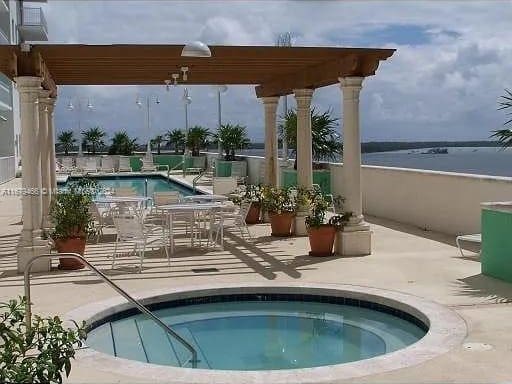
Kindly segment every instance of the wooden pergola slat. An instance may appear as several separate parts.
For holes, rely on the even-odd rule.
[[[256,85],[256,93],[258,97],[287,95],[297,88],[317,88],[337,83],[339,77],[350,76],[372,76],[380,63],[393,55],[394,49],[316,47],[229,46],[211,46],[212,57],[206,58],[181,57],[182,45],[113,45],[43,44],[32,46],[30,52],[22,52],[18,46],[0,46],[0,70],[12,79],[16,76],[39,76],[43,78],[43,86],[56,94],[56,85],[161,85],[183,66],[189,67],[189,80],[181,83],[186,85],[213,84]]]

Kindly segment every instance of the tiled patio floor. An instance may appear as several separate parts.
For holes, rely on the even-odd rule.
[[[367,218],[373,229],[373,255],[365,257],[341,258],[314,258],[307,256],[308,238],[275,239],[269,236],[269,227],[265,224],[250,227],[255,239],[248,243],[236,233],[227,236],[225,250],[209,251],[205,249],[190,248],[186,239],[179,239],[177,252],[172,258],[170,268],[160,251],[148,252],[142,274],[137,273],[138,259],[131,257],[121,258],[114,271],[110,267],[110,257],[113,247],[113,235],[108,235],[98,244],[89,244],[85,256],[130,293],[174,286],[204,284],[211,282],[263,282],[271,280],[353,284],[396,290],[430,299],[454,309],[465,319],[468,325],[467,342],[492,344],[493,348],[487,351],[468,350],[461,346],[450,352],[420,365],[356,380],[379,383],[388,382],[503,382],[512,378],[512,323],[512,285],[481,275],[477,256],[462,258],[455,247],[453,238],[376,218]],[[115,296],[111,289],[88,271],[64,272],[56,271],[33,275],[33,291],[34,311],[45,314],[62,314],[82,305]],[[0,301],[23,294],[23,278],[16,273],[16,246],[20,225],[21,205],[17,197],[1,196],[0,204]],[[70,382],[141,382],[132,378],[116,376],[108,372],[91,370],[78,359],[73,366]],[[1,186],[7,188],[19,186],[19,179]],[[215,272],[200,272],[204,267],[215,268]]]

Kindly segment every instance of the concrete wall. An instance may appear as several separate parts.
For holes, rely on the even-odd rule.
[[[480,203],[490,201],[512,201],[512,178],[477,175],[374,166],[362,166],[362,175],[363,209],[366,214],[413,225],[425,229],[451,234],[480,233]],[[330,163],[331,175],[331,183],[333,194],[343,196],[345,182],[343,174],[343,165],[338,163]],[[261,157],[247,156],[249,178],[249,182],[255,184],[259,182],[259,168],[264,159]]]

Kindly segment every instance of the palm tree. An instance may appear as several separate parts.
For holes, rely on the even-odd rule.
[[[90,144],[90,148],[93,155],[96,154],[96,149],[105,145],[103,139],[106,135],[105,131],[104,131],[98,126],[92,127],[85,131],[81,131],[86,145]]]
[[[182,130],[176,129],[172,130],[169,130],[166,134],[167,143],[172,147],[174,147],[174,150],[176,154],[182,153],[184,152],[185,142],[185,135]]]
[[[68,155],[70,150],[71,150],[76,140],[73,135],[73,131],[69,130],[67,131],[63,131],[59,134],[57,138],[58,142],[57,145],[61,146],[63,149],[65,153],[65,155]]]
[[[512,129],[502,129],[500,130],[495,130],[492,136],[490,137],[498,139],[498,143],[504,148],[511,147],[512,145]],[[506,110],[510,108],[512,109],[512,93],[509,89],[505,89],[506,95],[501,96],[499,103],[499,107],[498,110]],[[506,113],[508,120],[504,124],[505,126],[512,123],[512,118],[509,117],[512,116],[512,111]]]
[[[194,126],[189,130],[187,140],[187,146],[192,152],[192,156],[199,156],[201,150],[207,148],[208,144],[209,144],[208,139],[211,134],[208,129],[200,126]]]
[[[109,149],[109,154],[131,155],[137,146],[136,142],[137,138],[132,139],[127,133],[126,131],[119,131],[113,134],[112,143]]]
[[[230,124],[225,124],[220,126],[218,133],[214,135],[216,143],[220,140],[221,146],[225,153],[225,159],[230,161],[235,160],[235,151],[238,150],[247,148],[250,143],[250,141],[247,135],[246,127],[238,124],[234,125]]]
[[[151,144],[157,146],[157,154],[160,155],[161,153],[161,146],[165,141],[164,136],[162,135],[158,135],[153,139],[151,140]]]
[[[331,116],[331,109],[321,113],[312,108],[311,113],[312,149],[313,161],[318,162],[318,161],[335,160],[342,154],[343,146],[341,139],[337,133],[338,119]],[[279,127],[280,135],[282,140],[285,132],[288,144],[288,148],[292,149],[296,154],[297,146],[297,115],[295,110],[290,110],[281,120]]]

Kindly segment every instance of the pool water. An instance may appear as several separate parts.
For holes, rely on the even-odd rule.
[[[394,351],[415,343],[426,334],[425,327],[387,313],[359,306],[314,302],[290,301],[228,301],[172,307],[156,310],[155,314],[196,348],[199,361],[197,368],[232,370],[271,370],[313,367],[343,363],[366,359]],[[138,314],[101,324],[89,333],[87,344],[93,349],[123,358],[163,365],[190,367],[190,353],[175,340],[144,315]]]
[[[193,190],[175,182],[169,180],[164,177],[152,175],[142,176],[135,176],[131,175],[129,176],[113,176],[103,177],[105,176],[97,177],[91,176],[91,178],[97,181],[100,187],[109,189],[118,188],[125,188],[130,187],[136,191],[138,195],[145,196],[145,182],[147,179],[147,196],[152,196],[154,192],[173,191],[177,191],[184,196],[193,195],[195,194]],[[77,181],[80,178],[71,178],[67,182]],[[65,188],[66,184],[61,186]]]

